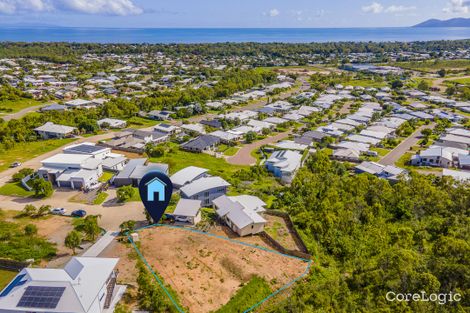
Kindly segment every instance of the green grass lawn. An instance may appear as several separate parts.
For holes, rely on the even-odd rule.
[[[446,82],[461,84],[465,85],[469,85],[470,87],[470,78],[460,78],[456,79],[449,79],[444,82],[448,83]]]
[[[98,205],[102,204],[107,199],[108,195],[108,194],[104,192],[100,192],[95,199],[94,198],[93,204]]]
[[[160,121],[158,121],[144,118],[136,116],[132,117],[127,120],[127,125],[128,127],[141,128],[145,128],[157,125],[158,124],[162,122]]]
[[[34,195],[34,193],[35,192],[24,189],[20,182],[15,183],[11,182],[13,183],[7,183],[0,187],[0,195],[13,196],[25,197],[29,197]]]
[[[240,147],[230,147],[224,151],[224,155],[229,156],[233,156],[239,151]]]
[[[377,152],[380,155],[378,156],[382,156],[382,157],[386,155],[391,151],[390,149],[386,149],[382,148],[373,147],[369,150]]]
[[[246,284],[236,292],[234,296],[230,299],[228,303],[216,311],[216,313],[224,313],[243,312],[255,304],[263,300],[272,293],[271,289],[268,283],[265,279],[255,276]]]
[[[105,183],[109,181],[114,175],[114,173],[106,171],[105,170],[99,179],[99,182]]]
[[[65,139],[57,139],[38,141],[34,142],[20,143],[16,144],[13,148],[6,150],[0,150],[0,171],[7,169],[14,162],[23,162],[38,156],[74,141],[76,139],[70,138]]]
[[[1,290],[7,286],[11,281],[18,273],[19,272],[14,271],[10,271],[2,269],[0,269],[0,290]]]
[[[140,192],[139,194],[139,189],[136,187],[134,187],[135,192],[134,193],[133,197],[129,200],[126,202],[139,202],[141,201]]]
[[[235,172],[243,168],[247,168],[247,166],[243,166],[231,165],[221,158],[216,158],[204,153],[195,153],[187,152],[178,148],[177,145],[173,144],[171,152],[167,152],[164,156],[150,158],[150,162],[161,163],[167,163],[170,167],[170,171],[172,174],[180,170],[189,166],[195,166],[208,169],[212,175],[220,176],[227,179]]]
[[[435,72],[441,69],[465,69],[470,67],[470,60],[465,59],[463,60],[436,60],[419,61],[405,62],[398,62],[391,64],[387,64],[389,65],[401,67],[405,69],[409,69],[414,70],[428,72]]]
[[[32,106],[42,105],[42,102],[32,99],[21,99],[19,100],[14,100],[0,101],[0,115],[5,114],[9,114],[17,112]]]

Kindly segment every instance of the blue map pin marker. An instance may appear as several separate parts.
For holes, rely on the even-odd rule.
[[[173,187],[172,183],[169,177],[163,173],[155,171],[153,171],[144,175],[139,184],[139,192],[143,203],[147,212],[153,219],[154,223],[158,223],[163,215],[170,201],[172,195]]]

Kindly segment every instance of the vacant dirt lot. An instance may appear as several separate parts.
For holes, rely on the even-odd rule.
[[[189,308],[191,312],[198,313],[209,312],[217,309],[229,301],[242,284],[246,282],[254,275],[265,278],[274,290],[300,275],[305,271],[307,264],[300,260],[290,258],[277,254],[215,238],[181,229],[175,229],[163,227],[157,227],[140,231],[141,251],[149,263],[179,295],[183,305]]]

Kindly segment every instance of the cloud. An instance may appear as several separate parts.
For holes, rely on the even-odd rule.
[[[48,0],[0,0],[0,14],[14,14],[18,12],[40,12],[49,11],[53,8]]]
[[[443,8],[443,12],[448,13],[462,14],[466,14],[470,13],[470,1],[458,0],[452,0],[448,3],[448,7]]]
[[[369,5],[365,6],[362,7],[362,11],[366,13],[373,13],[375,14],[382,13],[384,9],[383,5],[379,3],[375,2],[374,2]]]
[[[399,13],[411,11],[416,10],[416,6],[409,6],[397,5],[393,5],[385,9],[385,12],[388,13]]]
[[[386,7],[384,7],[381,3],[375,2],[374,2],[369,5],[365,6],[362,7],[362,11],[366,13],[371,13],[375,14],[384,13],[389,13],[393,14],[407,12],[411,11],[416,10],[416,6],[393,5]]]
[[[65,11],[86,14],[94,14],[120,16],[135,15],[143,14],[144,10],[133,3],[133,0],[0,0],[0,14],[11,14],[40,12],[55,11]]]
[[[276,16],[280,15],[280,11],[278,9],[274,8],[270,10],[268,14],[269,14],[270,17],[278,17]]]

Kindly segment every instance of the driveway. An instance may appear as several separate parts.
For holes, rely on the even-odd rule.
[[[237,153],[233,156],[229,157],[226,159],[228,163],[236,165],[255,165],[257,160],[251,154],[252,150],[258,149],[262,146],[268,144],[275,143],[289,136],[292,131],[291,130],[278,134],[274,136],[268,137],[259,141],[254,142],[246,145],[239,149]]]
[[[424,125],[419,128],[411,135],[403,141],[396,147],[379,161],[380,164],[385,165],[394,165],[400,158],[403,155],[410,150],[410,148],[414,146],[418,143],[421,138],[421,131],[428,128],[433,129],[436,123],[431,123],[428,125]]]

